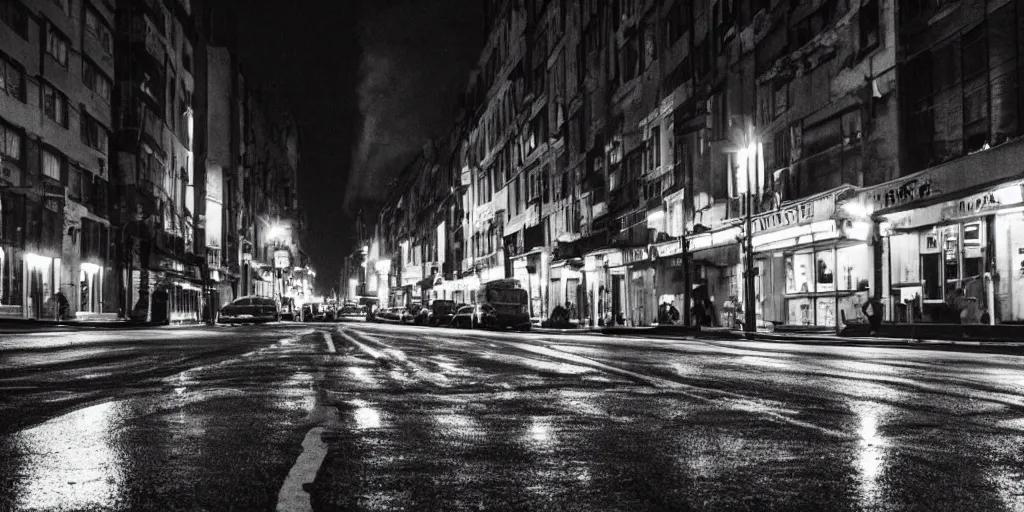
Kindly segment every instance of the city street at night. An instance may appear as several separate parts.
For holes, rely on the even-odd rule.
[[[17,334],[0,336],[0,417],[0,510],[459,510],[822,509],[1021,510],[1024,505],[1024,363],[1018,356],[930,350],[709,340],[511,333],[345,322]]]

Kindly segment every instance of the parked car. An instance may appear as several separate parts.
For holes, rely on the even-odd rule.
[[[250,296],[246,296],[234,300],[220,309],[219,320],[223,323],[250,323],[276,321],[280,321],[280,311],[277,302],[270,298]]]
[[[434,300],[429,307],[421,309],[417,320],[417,324],[430,326],[434,327],[439,326],[448,326],[456,312],[456,305],[454,301],[448,300]]]
[[[301,308],[301,317],[302,321],[306,322],[310,322],[314,320],[314,308],[312,304],[304,304]]]
[[[451,327],[464,328],[473,328],[475,323],[475,318],[476,307],[472,305],[462,305],[457,309],[450,322]]]
[[[414,303],[402,309],[402,313],[400,319],[401,323],[418,323],[418,315],[421,310],[424,309],[422,305],[417,303]]]
[[[339,316],[350,316],[348,317],[360,316],[364,313],[363,309],[358,305],[353,303],[349,303],[344,305],[339,312]]]
[[[375,316],[375,320],[379,321],[394,322],[401,321],[400,311],[401,313],[402,309],[400,308],[383,308],[379,310]]]
[[[336,317],[336,308],[333,304],[324,305],[324,312],[323,321],[327,322],[331,322],[335,321]]]

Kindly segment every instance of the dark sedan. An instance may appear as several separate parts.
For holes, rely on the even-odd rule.
[[[449,325],[456,312],[457,307],[454,301],[448,300],[436,300],[431,303],[429,308],[422,309],[417,320],[417,324],[432,326],[432,327]]]
[[[219,318],[222,323],[240,323],[259,322],[280,321],[280,311],[276,301],[270,298],[249,296],[239,298],[224,306],[220,309]]]

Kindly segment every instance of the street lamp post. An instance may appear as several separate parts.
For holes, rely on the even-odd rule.
[[[756,274],[753,259],[752,241],[753,237],[752,228],[753,193],[751,175],[757,171],[758,162],[757,147],[752,144],[747,150],[745,155],[748,160],[746,168],[746,206],[744,252],[745,267],[744,272],[744,332],[756,332],[756,323],[755,286],[754,279]],[[753,170],[750,164],[753,159]]]

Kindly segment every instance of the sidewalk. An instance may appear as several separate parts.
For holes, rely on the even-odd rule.
[[[53,332],[77,330],[116,330],[149,329],[163,327],[174,328],[195,327],[207,325],[202,323],[173,324],[150,322],[131,322],[126,320],[108,321],[97,321],[67,320],[63,321],[9,318],[2,318],[0,322],[0,334],[12,334],[38,332]]]
[[[676,326],[654,326],[652,327],[610,327],[563,329],[534,328],[532,332],[544,334],[571,334],[634,337],[653,337],[665,339],[687,338],[730,341],[755,341],[787,343],[847,346],[887,346],[947,348],[972,347],[1024,348],[1024,338],[1010,339],[941,339],[937,337],[917,338],[886,336],[860,336],[847,333],[840,335],[833,333],[811,332],[762,332],[751,333],[723,328],[703,328]]]

